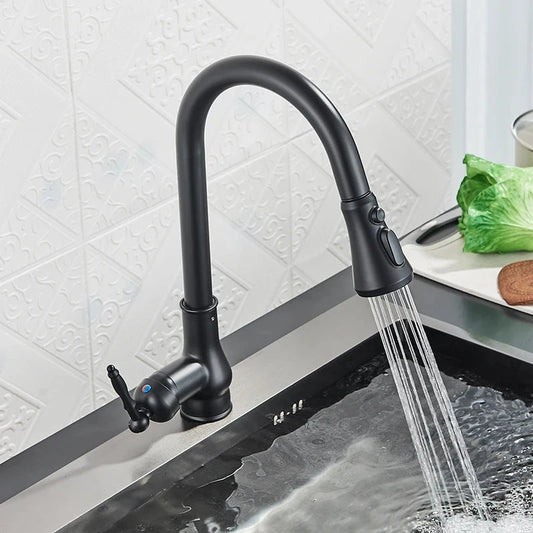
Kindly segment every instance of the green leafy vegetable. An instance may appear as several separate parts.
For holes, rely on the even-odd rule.
[[[520,178],[533,176],[533,167],[523,168],[501,164],[497,164],[477,156],[470,154],[466,154],[463,161],[466,166],[466,175],[461,184],[457,196],[457,200],[464,212],[471,202],[481,190],[502,181],[513,178]]]
[[[462,209],[462,215],[459,222],[459,228],[465,239],[464,251],[480,253],[523,251],[533,251],[533,167],[523,168],[497,164],[467,153],[464,160],[467,168],[467,174],[460,186],[457,196],[457,200]]]
[[[530,176],[533,176],[533,167],[518,167],[502,164],[495,163],[472,154],[466,154],[463,161],[466,166],[467,173],[467,177],[472,177],[478,174],[486,174],[488,178],[497,182],[512,178],[518,178]]]
[[[471,203],[466,213],[462,213],[465,243],[464,251],[482,253],[524,251],[533,251],[533,176],[521,179],[510,179],[489,187],[480,192]]]

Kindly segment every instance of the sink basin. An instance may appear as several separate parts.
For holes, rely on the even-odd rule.
[[[66,532],[181,531],[354,531],[416,531],[419,524],[427,522],[430,504],[407,427],[379,337],[374,335],[257,407],[245,416],[138,481],[61,530]],[[531,482],[533,438],[533,365],[432,328],[426,328],[483,489],[496,515],[512,486],[516,488],[515,497]]]

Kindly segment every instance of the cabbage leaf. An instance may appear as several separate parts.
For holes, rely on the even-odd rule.
[[[463,235],[465,240],[464,251],[482,253],[525,251],[533,251],[533,176],[520,179],[509,179],[486,188],[475,197],[462,217]]]
[[[464,251],[469,252],[483,253],[525,251],[533,251],[533,167],[523,168],[497,164],[468,153],[462,161],[466,164],[467,174],[460,186],[456,199],[463,210],[459,222],[459,228],[465,240]]]
[[[466,165],[466,175],[461,184],[458,191],[457,198],[458,203],[464,211],[466,210],[473,199],[484,189],[499,182],[514,178],[519,178],[533,176],[533,167],[522,168],[501,164],[497,164],[472,154],[466,154],[462,162]]]

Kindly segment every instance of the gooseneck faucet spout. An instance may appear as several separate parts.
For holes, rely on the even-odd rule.
[[[250,56],[231,57],[218,62],[200,73],[185,92],[178,114],[176,136],[181,225],[183,253],[184,299],[190,307],[199,309],[209,305],[212,300],[209,244],[208,235],[204,130],[208,112],[215,98],[228,88],[239,85],[256,85],[270,90],[285,98],[299,110],[315,129],[326,149],[342,200],[348,201],[368,194],[369,187],[356,146],[346,124],[337,110],[325,95],[309,80],[296,71],[282,64],[268,59]]]
[[[217,302],[212,291],[204,137],[205,126],[209,109],[217,97],[228,88],[239,85],[256,85],[270,90],[283,97],[301,112],[318,134],[326,150],[341,199],[341,208],[346,221],[352,254],[355,290],[362,296],[375,296],[399,289],[412,280],[412,269],[404,256],[396,235],[385,225],[385,215],[370,190],[356,145],[346,124],[330,100],[310,80],[286,65],[269,59],[251,56],[238,56],[216,62],[199,74],[184,94],[177,117],[176,140],[184,290],[184,297],[181,303],[184,343],[183,355],[142,382],[131,398],[116,368],[108,367],[108,373],[132,420],[131,431],[142,431],[148,426],[146,419],[161,421],[171,419],[180,408],[182,416],[198,422],[214,421],[224,417],[231,411],[230,393],[231,369],[220,344],[218,331]]]

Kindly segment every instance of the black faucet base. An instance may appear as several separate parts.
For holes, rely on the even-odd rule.
[[[201,398],[190,398],[181,405],[180,414],[186,419],[196,422],[205,423],[219,420],[227,416],[232,411],[232,405],[229,391],[227,391],[219,397],[209,399]]]
[[[208,380],[204,387],[197,393],[186,398],[181,404],[180,410],[183,417],[196,422],[209,422],[221,419],[228,415],[232,408],[229,386],[231,382],[232,372],[219,340],[217,313],[218,300],[212,296],[211,306],[201,309],[191,309],[183,299],[180,303],[182,313],[183,335],[184,340],[183,355],[187,360],[200,362],[207,372]]]

